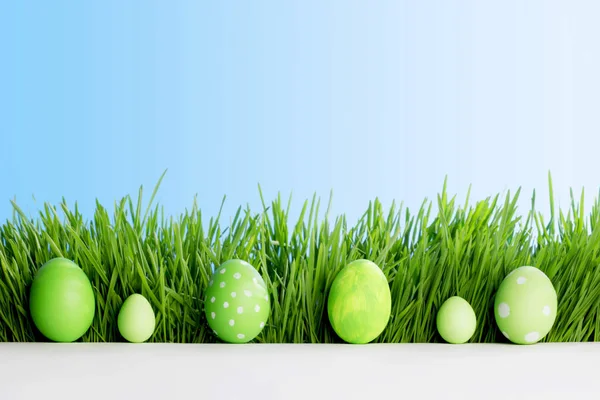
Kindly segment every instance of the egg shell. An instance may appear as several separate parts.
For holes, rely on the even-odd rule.
[[[555,322],[558,304],[556,292],[549,278],[540,269],[530,266],[526,266],[515,269],[501,283],[495,296],[494,307],[495,318],[499,329],[506,338],[517,344],[532,344],[540,341],[547,335]]]
[[[145,297],[140,294],[131,294],[125,301],[121,307],[118,317],[118,328],[122,337],[128,341],[134,343],[141,343],[146,341],[151,337],[154,332],[156,323],[155,315],[150,303]]]
[[[474,334],[476,327],[476,316],[474,311],[470,304],[464,299],[458,296],[454,296],[449,298],[443,303],[438,312],[436,319],[437,328],[439,333],[446,342],[454,344],[461,344],[467,342]]]
[[[254,267],[246,261],[235,259],[224,263],[216,270],[211,279],[205,293],[204,305],[206,318],[211,329],[221,340],[231,343],[246,343],[256,338],[264,328],[270,313],[270,301],[266,285],[262,277]]]
[[[85,334],[92,324],[95,313],[95,295],[91,284],[87,276],[81,268],[72,261],[65,258],[54,258],[43,265],[36,274],[30,290],[30,311],[34,324],[41,333],[50,340],[57,342],[73,342]]]
[[[391,295],[388,282],[381,269],[374,262],[362,259],[351,262],[339,272],[332,284],[328,299],[328,316],[333,329],[340,338],[349,343],[356,344],[363,344],[371,342],[379,336],[388,324],[391,311]]]

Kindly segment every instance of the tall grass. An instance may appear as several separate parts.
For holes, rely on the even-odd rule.
[[[60,256],[74,260],[88,274],[96,293],[96,315],[92,327],[81,340],[89,342],[121,341],[116,324],[118,311],[125,298],[133,293],[141,293],[149,299],[157,314],[157,327],[151,342],[216,342],[206,323],[203,312],[203,295],[213,268],[229,258],[246,259],[260,270],[268,286],[272,301],[272,313],[267,325],[256,341],[268,343],[323,343],[339,341],[329,325],[326,312],[328,291],[337,272],[353,259],[367,258],[378,264],[388,278],[392,294],[392,317],[377,342],[441,342],[435,330],[436,310],[446,298],[458,294],[471,303],[478,317],[478,326],[472,342],[505,341],[496,328],[492,309],[494,294],[504,276],[521,265],[534,265],[543,270],[553,282],[558,294],[559,306],[556,324],[545,341],[596,341],[600,338],[600,202],[596,200],[589,215],[584,213],[583,196],[563,212],[555,210],[550,179],[551,213],[548,220],[535,211],[535,192],[530,212],[520,216],[516,206],[520,193],[492,197],[470,204],[468,195],[464,204],[448,196],[445,184],[435,202],[425,201],[415,213],[395,204],[386,210],[378,200],[371,202],[359,222],[350,227],[343,215],[332,218],[317,198],[304,202],[299,219],[291,222],[289,215],[290,202],[277,198],[256,212],[241,207],[229,224],[222,224],[217,216],[206,221],[195,201],[191,209],[178,217],[169,217],[153,202],[156,188],[147,208],[142,207],[142,191],[136,200],[128,196],[115,204],[111,212],[98,203],[92,219],[87,222],[76,207],[70,208],[63,202],[57,208],[46,204],[37,218],[28,218],[15,203],[14,217],[0,227],[0,341],[44,341],[33,325],[28,310],[28,289],[38,268],[49,259]]]

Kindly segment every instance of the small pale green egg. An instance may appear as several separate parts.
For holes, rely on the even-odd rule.
[[[495,318],[498,326],[503,335],[512,342],[518,344],[531,344],[536,343],[544,338],[552,327],[556,318],[557,308],[557,294],[549,278],[540,270],[531,266],[526,266],[515,269],[502,281],[496,294],[494,305]]]
[[[121,308],[118,317],[118,326],[120,334],[128,341],[134,343],[141,343],[147,341],[152,335],[154,331],[156,322],[154,311],[146,298],[139,294],[133,294],[126,299]]]
[[[454,344],[461,344],[467,342],[474,334],[476,327],[476,316],[473,309],[469,303],[461,297],[455,296],[449,298],[443,303],[438,312],[436,320],[437,328],[440,335],[446,342]]]

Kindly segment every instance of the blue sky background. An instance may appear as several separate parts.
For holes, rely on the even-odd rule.
[[[228,195],[228,212],[245,203],[259,210],[258,183],[270,200],[280,191],[286,196],[293,190],[296,205],[315,192],[324,197],[334,190],[334,211],[356,219],[376,195],[388,206],[394,198],[414,207],[438,192],[448,174],[450,191],[463,196],[471,183],[475,199],[523,186],[525,207],[534,187],[546,194],[548,170],[552,171],[561,202],[565,202],[569,187],[595,194],[600,184],[600,45],[600,1],[343,1],[161,2],[157,1],[49,2],[23,1],[0,4],[0,221],[10,217],[12,197],[31,214],[45,201],[57,204],[63,196],[70,202],[77,201],[85,214],[91,215],[96,197],[107,205],[127,194],[135,194],[141,183],[150,190],[165,169],[169,170],[158,197],[168,213],[177,214],[191,205],[195,194],[207,215],[216,214],[223,195]]]

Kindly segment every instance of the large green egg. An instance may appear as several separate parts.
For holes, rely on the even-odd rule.
[[[207,320],[209,325],[213,331],[221,340],[231,343],[246,343],[254,339],[264,328],[270,313],[270,302],[266,285],[262,277],[255,268],[246,261],[234,259],[223,263],[214,273],[206,290],[204,307]]]
[[[371,342],[379,336],[385,328],[389,320],[391,311],[391,294],[387,280],[381,269],[373,262],[366,260],[357,260],[350,263],[339,272],[332,284],[328,300],[328,311],[329,319],[334,330],[340,338],[349,343],[358,344],[363,344]]]
[[[30,293],[30,312],[35,325],[41,333],[49,339],[56,342],[71,342],[80,338],[91,326],[95,312],[95,297],[90,281],[82,269],[73,262],[64,258],[56,258],[49,261],[40,268],[33,281]]]
[[[516,269],[503,280],[496,294],[494,306],[495,318],[498,326],[503,335],[512,342],[518,344],[533,344],[543,339],[548,333],[552,327],[556,318],[557,308],[557,295],[550,279],[539,269],[529,266],[525,266]]]

